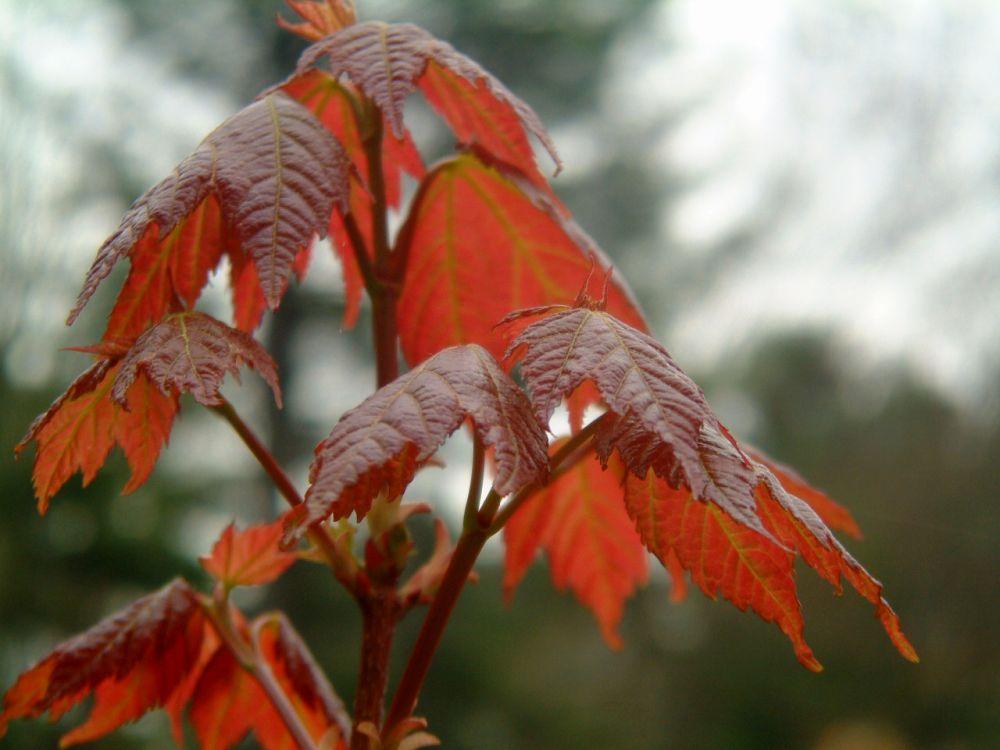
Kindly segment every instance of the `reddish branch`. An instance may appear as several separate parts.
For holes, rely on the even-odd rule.
[[[271,452],[238,414],[230,403],[223,399],[221,404],[209,408],[228,422],[243,441],[265,471],[278,491],[292,508],[302,504],[303,500],[291,480]],[[340,553],[322,526],[318,523],[309,529],[309,538],[323,554],[338,581],[354,594],[354,583],[344,575],[345,566]]]
[[[206,603],[205,610],[222,642],[230,651],[239,664],[251,674],[258,683],[291,735],[300,750],[318,750],[310,734],[285,692],[275,678],[265,660],[260,655],[255,644],[248,643],[237,631],[233,624],[228,599],[220,586],[211,604]]]
[[[486,541],[499,530],[510,515],[538,489],[538,485],[530,485],[514,495],[503,509],[497,512],[496,505],[501,499],[492,489],[475,517],[475,524],[467,524],[459,539],[437,594],[432,602],[396,691],[384,725],[383,737],[397,724],[410,716],[415,708],[423,684],[445,628],[463,588]],[[569,466],[591,439],[603,417],[595,420],[569,440],[550,460],[550,472],[555,474]],[[478,505],[478,491],[473,493],[470,488],[469,505]],[[467,509],[466,518],[474,517]]]

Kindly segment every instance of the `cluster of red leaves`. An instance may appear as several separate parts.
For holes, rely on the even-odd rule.
[[[239,662],[220,636],[211,601],[180,578],[135,602],[85,632],[60,645],[18,679],[4,697],[0,723],[0,738],[12,719],[39,716],[47,712],[53,722],[93,692],[95,699],[87,720],[63,736],[60,744],[64,747],[94,740],[160,706],[168,710],[178,744],[183,746],[183,717],[186,712],[203,749],[227,750],[251,730],[266,750],[292,750],[297,746],[252,672]],[[350,735],[346,712],[292,626],[281,614],[265,614],[247,624],[233,611],[241,637],[253,648],[259,662],[254,668],[268,668],[317,742],[325,736],[333,749],[336,738]],[[274,580],[295,561],[297,556],[280,548],[281,521],[240,531],[230,525],[202,564],[224,587],[259,585]]]
[[[819,514],[832,524],[853,532],[856,527],[844,510],[798,478],[777,466],[789,488],[763,463],[751,457],[720,423],[698,387],[679,368],[659,342],[614,318],[586,297],[578,307],[527,310],[510,316],[509,321],[536,314],[545,316],[523,329],[513,340],[507,354],[518,359],[538,419],[547,422],[557,404],[585,382],[592,383],[609,409],[595,438],[596,452],[611,474],[610,480],[639,533],[642,543],[670,570],[680,565],[709,597],[720,593],[742,609],[750,608],[767,621],[775,622],[792,641],[798,660],[813,671],[822,668],[803,639],[803,619],[795,588],[793,564],[796,554],[840,591],[842,577],[875,606],[878,617],[897,649],[906,659],[917,660],[915,651],[902,633],[896,615],[881,595],[881,585],[841,546]],[[560,551],[560,535],[574,532],[548,527],[540,510],[529,502],[512,518],[514,549],[508,552],[508,583],[519,578],[533,544],[548,549],[557,586],[569,584],[594,611],[611,643],[622,604],[642,575],[634,561],[635,539],[619,531],[614,547],[605,539],[605,553],[578,554],[588,542],[585,532],[576,532],[568,554]],[[572,580],[596,581],[603,574],[603,599]],[[574,500],[588,513],[593,500],[578,488]],[[624,492],[616,459],[625,467]],[[805,500],[790,493],[790,489],[804,490]],[[572,513],[561,518],[572,529]],[[622,526],[606,521],[605,530]]]
[[[366,282],[396,286],[399,340],[412,369],[345,414],[317,449],[305,503],[284,519],[240,532],[229,526],[202,565],[218,581],[217,592],[273,581],[298,557],[280,548],[326,517],[366,516],[377,496],[393,501],[459,425],[468,422],[494,465],[498,495],[535,490],[507,523],[505,591],[510,596],[539,550],[547,552],[555,585],[570,589],[594,612],[607,643],[617,648],[624,601],[647,579],[647,550],[670,570],[675,598],[684,595],[684,571],[708,596],[721,595],[781,627],[808,668],[821,668],[805,641],[792,564],[797,555],[839,590],[844,578],[869,601],[901,654],[917,659],[876,582],[835,539],[829,528],[859,534],[851,515],[796,474],[739,443],[719,421],[700,390],[652,337],[628,289],[606,275],[598,302],[593,266],[611,266],[551,191],[534,158],[532,137],[560,164],[554,146],[534,111],[474,62],[413,24],[357,23],[351,0],[287,0],[302,21],[278,24],[311,41],[293,76],[220,125],[166,178],[137,199],[99,251],[68,321],[73,322],[118,261],[127,256],[131,265],[99,345],[84,349],[98,358],[32,426],[15,451],[37,442],[33,479],[40,510],[76,470],[88,484],[117,443],[132,469],[126,493],[145,482],[169,434],[182,392],[217,407],[223,378],[249,365],[281,396],[274,362],[251,336],[267,307],[277,308],[292,275],[304,277],[314,239],[330,234],[344,269],[347,327],[355,322]],[[185,710],[204,748],[228,748],[252,731],[267,750],[296,746],[259,677],[265,673],[278,684],[309,734],[324,747],[341,747],[351,730],[343,707],[284,616],[268,614],[249,621],[177,580],[60,646],[21,677],[4,698],[0,737],[11,719],[48,713],[53,721],[93,692],[96,697],[89,719],[63,738],[64,746],[93,739],[159,705],[168,708],[179,738]],[[550,478],[545,429],[560,403],[568,403],[573,431],[579,431],[585,406],[600,403],[608,410],[593,435],[597,456],[578,457]],[[404,101],[417,90],[452,129],[462,152],[427,171],[403,121]],[[405,607],[432,600],[452,553],[451,541],[439,522],[434,553],[398,592]],[[225,259],[230,269],[235,328],[193,310],[209,278]],[[411,719],[386,739],[370,724],[357,727],[386,748],[420,747],[433,740]],[[385,248],[385,210],[401,208],[404,173],[420,182],[393,247]],[[377,534],[366,548],[366,563],[376,566],[411,548],[381,549]],[[530,399],[507,373],[518,362]]]
[[[115,444],[122,447],[133,473],[124,491],[129,493],[144,483],[169,435],[181,393],[190,392],[199,402],[209,405],[220,403],[219,387],[226,372],[236,374],[243,364],[255,368],[270,385],[279,404],[281,398],[274,361],[253,338],[202,313],[182,312],[169,315],[135,339],[131,346],[105,345],[91,349],[99,360],[81,376],[32,425],[14,451],[19,454],[31,441],[37,442],[33,478],[40,511],[44,513],[53,495],[77,471],[82,471],[85,486],[93,479]]]

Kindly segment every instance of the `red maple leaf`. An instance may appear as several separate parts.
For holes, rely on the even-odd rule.
[[[325,236],[332,206],[338,202],[346,209],[347,195],[347,162],[341,147],[305,108],[279,92],[265,96],[228,119],[204,140],[198,149],[176,167],[173,174],[143,194],[125,214],[118,229],[102,244],[68,320],[71,324],[118,260],[128,255],[138,264],[137,251],[159,250],[172,231],[195,214],[210,194],[216,197],[226,231],[234,232],[231,239],[254,264],[268,304],[275,309],[287,284],[296,257],[318,235]],[[190,298],[190,286],[182,282],[177,295]],[[211,214],[211,207],[200,209]]]
[[[171,315],[139,336],[122,360],[112,387],[111,398],[126,407],[125,397],[141,371],[164,395],[188,392],[200,403],[211,406],[221,403],[220,387],[227,372],[237,377],[240,367],[245,365],[254,368],[270,386],[277,404],[281,406],[281,394],[274,361],[258,342],[245,332],[234,329],[203,313],[184,312]]]
[[[397,241],[397,251],[407,257],[407,271],[398,307],[398,324],[403,351],[410,362],[418,362],[447,346],[464,343],[478,343],[500,358],[506,346],[505,334],[495,326],[511,309],[556,303],[571,304],[589,275],[595,256],[608,265],[595,244],[544,194],[500,164],[489,165],[471,153],[441,162],[423,181]],[[641,329],[646,326],[628,287],[615,283],[608,288],[608,309]]]
[[[341,214],[335,210],[331,216],[329,233],[343,269],[346,295],[345,328],[354,327],[364,286],[355,253],[360,252],[372,256],[372,197],[367,187],[372,178],[358,120],[358,112],[361,106],[360,95],[349,83],[340,81],[325,71],[312,70],[286,83],[281,89],[311,110],[343,147],[357,174],[351,176],[350,185],[349,210],[362,234],[363,246],[355,249],[354,240],[347,231]],[[383,130],[381,163],[388,207],[397,208],[401,197],[401,176],[404,171],[418,180],[424,176],[424,165],[408,131],[404,129],[402,137],[397,137],[389,127]]]
[[[548,189],[545,180],[538,171],[527,134],[534,135],[548,152],[557,166],[561,164],[554,145],[534,111],[514,95],[497,79],[470,59],[415,25],[366,22],[346,27],[309,47],[300,58],[295,75],[302,75],[327,57],[334,76],[347,75],[353,84],[381,108],[398,137],[403,134],[403,106],[406,98],[418,88],[453,130],[460,143],[479,146],[497,158],[510,163],[543,189]]]
[[[228,750],[251,731],[266,750],[297,750],[298,746],[253,673],[242,666],[228,649],[219,648],[203,670],[191,697],[189,715],[201,748],[205,750]],[[344,748],[342,740],[349,728],[344,719],[346,712],[287,620],[282,615],[266,615],[259,618],[246,629],[262,662],[258,668],[270,670],[315,742],[325,737],[332,749]]]
[[[85,632],[56,647],[49,655],[23,674],[4,696],[0,725],[0,738],[5,734],[9,720],[37,716],[47,712],[53,721],[95,691],[96,700],[87,721],[63,737],[61,745],[65,746],[95,739],[152,709],[168,702],[199,656],[206,621],[196,594],[184,580],[176,579],[162,589],[142,598]]]
[[[256,525],[238,532],[234,524],[228,525],[214,545],[210,554],[200,558],[201,565],[212,576],[227,587],[261,585],[274,581],[296,561],[298,555],[280,548],[279,544],[285,519],[280,518],[272,523]]]
[[[605,640],[614,650],[623,646],[618,630],[626,599],[647,579],[647,552],[621,500],[625,471],[620,462],[613,460],[605,470],[597,459],[588,456],[554,479],[516,511],[504,526],[505,558],[504,591],[509,599],[539,550],[546,550],[554,584],[560,589],[570,588],[581,602],[593,611]],[[551,448],[556,449],[562,444],[558,440]]]
[[[362,518],[379,492],[390,498],[398,497],[412,478],[418,466],[432,457],[449,435],[469,417],[482,443],[493,448],[496,467],[495,489],[505,495],[545,476],[548,464],[544,432],[531,413],[526,397],[488,352],[475,344],[445,349],[381,389],[357,407],[347,412],[317,449],[310,471],[310,487],[306,496],[305,511],[297,520],[298,530],[331,514],[340,519],[355,511]]]
[[[280,27],[311,41],[319,40],[345,26],[355,23],[356,17],[353,0],[285,0],[287,5],[304,20],[294,23],[286,21],[279,15],[276,20]]]
[[[521,357],[521,370],[539,419],[548,419],[558,401],[572,393],[581,383],[592,382],[611,411],[601,422],[595,440],[598,455],[606,462],[616,453],[630,472],[625,501],[646,546],[669,568],[674,556],[709,596],[720,592],[742,609],[751,608],[766,621],[775,621],[792,641],[799,660],[811,670],[821,668],[804,640],[802,615],[795,592],[793,566],[795,552],[839,590],[841,576],[876,606],[876,613],[897,649],[906,659],[916,660],[916,653],[902,633],[896,615],[882,596],[880,584],[846,552],[808,503],[790,494],[766,467],[753,461],[713,413],[699,388],[682,372],[661,344],[600,309],[602,305],[582,295],[578,307],[516,312],[510,318],[549,313],[520,332],[508,351]]]
[[[126,390],[122,391],[120,404],[111,399],[112,387],[120,367],[115,359],[103,358],[78,377],[63,394],[42,414],[37,417],[15,449],[16,456],[32,441],[37,442],[32,476],[39,512],[45,513],[51,499],[74,473],[81,471],[85,486],[92,481],[116,443],[124,451],[132,472],[123,492],[129,493],[141,486],[148,477],[162,448],[166,444],[178,407],[177,396],[163,394],[144,377],[138,379]]]

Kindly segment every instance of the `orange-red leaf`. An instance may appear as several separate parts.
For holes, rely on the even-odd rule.
[[[509,599],[540,548],[547,552],[554,584],[561,589],[570,588],[581,602],[593,611],[605,640],[611,648],[618,649],[622,644],[618,631],[626,599],[646,581],[648,573],[646,551],[621,500],[625,469],[618,461],[612,461],[606,471],[595,457],[587,457],[540,490],[514,514],[504,527],[504,538],[506,547],[504,585],[505,593]]]
[[[758,496],[760,514],[776,537],[784,544],[798,552],[809,566],[839,590],[841,576],[848,581],[857,592],[875,606],[877,616],[893,644],[904,658],[914,662],[919,661],[916,651],[902,632],[899,618],[882,595],[882,585],[867,572],[842,546],[812,508],[804,501],[788,493],[774,475],[764,466],[757,464],[755,468],[759,479]]]
[[[750,458],[769,469],[788,493],[805,501],[819,516],[827,526],[834,530],[842,531],[857,539],[863,537],[860,528],[849,510],[833,500],[820,490],[813,487],[794,469],[773,459],[758,449],[750,446],[744,446],[745,451]]]
[[[15,448],[17,455],[32,441],[37,443],[33,474],[33,483],[40,513],[46,513],[50,500],[73,474],[80,470],[85,485],[92,481],[116,443],[123,451],[133,472],[123,492],[131,492],[144,483],[168,437],[178,407],[176,397],[162,394],[144,377],[139,378],[122,395],[128,411],[111,399],[111,390],[120,366],[112,359],[102,359],[79,377],[50,407],[33,422],[25,436]]]
[[[112,386],[111,398],[122,406],[126,405],[125,397],[141,371],[165,395],[189,392],[203,405],[216,405],[222,402],[220,387],[227,372],[238,377],[240,367],[246,365],[255,369],[269,385],[279,406],[281,398],[275,363],[268,353],[250,335],[230,327],[205,314],[196,312],[182,312],[170,316],[141,335],[123,358]]]
[[[131,268],[110,315],[104,339],[130,341],[180,303],[191,309],[197,300],[211,272],[218,264],[224,250],[225,233],[218,201],[211,193],[203,199],[190,214],[179,222],[165,237],[160,238],[154,226],[148,227],[133,250]]]
[[[403,106],[407,97],[419,87],[453,130],[459,141],[468,145],[476,144],[500,159],[509,161],[526,175],[535,175],[537,170],[526,133],[534,135],[548,152],[558,167],[560,162],[554,145],[534,111],[515,96],[497,79],[470,59],[415,25],[366,22],[347,27],[314,44],[302,54],[295,75],[301,75],[317,65],[323,57],[328,57],[333,76],[345,75],[380,107],[398,136],[403,133]],[[537,175],[536,182],[544,185],[544,179]]]
[[[168,701],[199,655],[204,629],[204,618],[196,594],[185,581],[176,579],[161,590],[143,597],[84,633],[67,641],[22,675],[4,697],[3,712],[0,716],[0,737],[12,719],[40,716],[47,711],[54,721],[95,690],[97,699],[87,721],[63,737],[62,746],[94,739]]]
[[[739,524],[714,504],[698,501],[684,488],[674,489],[651,471],[643,480],[630,474],[626,481],[626,504],[647,547],[665,564],[670,551],[675,554],[684,568],[689,571],[693,582],[713,599],[719,592],[742,610],[750,608],[766,621],[776,623],[792,642],[799,661],[814,672],[822,668],[803,638],[804,623],[794,583],[793,554],[757,532]]]
[[[484,445],[494,448],[497,493],[507,494],[545,476],[548,464],[544,431],[533,416],[525,396],[487,351],[474,344],[446,349],[384,387],[342,417],[329,436],[318,445],[312,466],[304,513],[297,519],[299,533],[306,526],[332,514],[339,519],[355,512],[362,518],[380,491],[391,499],[400,495],[413,476],[418,466],[432,457],[449,435],[469,417]]]
[[[532,147],[526,133],[522,114],[506,97],[498,97],[487,79],[444,66],[434,60],[430,60],[418,82],[420,89],[430,104],[451,127],[459,143],[477,147],[495,158],[516,168],[541,190],[550,191],[546,178],[539,172]],[[553,146],[550,154],[558,166],[559,160]]]
[[[228,649],[219,648],[205,668],[192,695],[189,715],[202,750],[227,750],[251,731],[266,750],[297,750],[298,746],[254,675],[239,664]],[[282,616],[266,616],[257,620],[251,627],[257,653],[283,690],[314,740],[318,741],[333,726],[339,726],[342,735],[345,711],[294,631]]]
[[[397,242],[398,251],[408,256],[406,277],[397,310],[402,348],[409,362],[419,361],[449,345],[477,342],[499,358],[505,349],[505,336],[494,326],[513,309],[555,303],[572,304],[590,271],[597,248],[576,225],[561,215],[550,199],[521,178],[488,165],[470,153],[442,163],[424,179]],[[608,310],[641,329],[646,326],[626,286],[615,283],[609,289]]]
[[[258,585],[269,583],[275,580],[297,560],[297,554],[282,550],[279,545],[282,533],[283,518],[271,523],[253,526],[238,532],[233,524],[228,525],[213,547],[211,554],[200,558],[201,565],[207,572],[228,587]]]
[[[142,195],[125,214],[117,231],[103,243],[68,320],[72,322],[120,258],[150,246],[159,247],[160,242],[142,244],[147,232],[154,232],[161,242],[212,194],[217,198],[225,225],[233,234],[233,240],[255,264],[268,304],[275,309],[287,284],[295,258],[317,235],[324,236],[334,202],[347,206],[347,161],[340,146],[307,110],[280,92],[262,98],[225,121],[165,179]]]
[[[336,742],[323,746],[338,750],[344,746],[343,739],[350,735],[351,721],[346,708],[331,686],[296,630],[281,612],[259,617],[252,628],[256,646],[311,734],[317,740],[321,737],[329,741],[331,728],[339,736]],[[258,732],[258,736],[266,748],[273,750],[278,747],[276,736]],[[288,750],[296,750],[292,744]]]
[[[356,18],[353,0],[286,0],[286,4],[304,20],[294,23],[286,21],[279,15],[276,20],[280,27],[311,41],[319,40],[345,26],[355,23]]]
[[[776,623],[792,642],[799,661],[814,672],[822,669],[803,636],[804,623],[795,585],[793,563],[796,552],[825,579],[839,589],[841,574],[876,606],[876,613],[894,644],[905,658],[915,661],[917,655],[901,631],[898,618],[881,595],[881,586],[848,554],[805,502],[787,494],[766,468],[755,465],[757,511],[767,530],[766,535],[735,520],[716,504],[698,501],[686,487],[673,488],[651,471],[643,479],[630,474],[626,482],[626,504],[647,547],[668,567],[673,554],[699,587],[710,597],[720,593],[741,609],[750,608],[766,621]]]

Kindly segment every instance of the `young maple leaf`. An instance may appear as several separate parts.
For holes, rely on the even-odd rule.
[[[103,339],[110,341],[132,341],[139,333],[160,320],[180,302],[190,308],[195,304],[212,271],[218,264],[225,249],[223,245],[224,233],[221,211],[216,196],[209,194],[190,214],[161,239],[156,232],[145,232],[133,250],[130,271],[113,307]]]
[[[303,75],[327,56],[333,76],[347,75],[353,84],[381,108],[398,137],[403,134],[403,106],[406,98],[418,88],[453,130],[460,143],[479,146],[498,158],[511,164],[526,175],[541,189],[547,189],[545,178],[539,173],[527,134],[535,135],[559,168],[561,164],[554,145],[534,111],[515,96],[496,78],[451,46],[412,24],[388,24],[373,21],[351,25],[310,46],[301,56],[295,75]]]
[[[203,313],[183,312],[171,315],[139,336],[122,360],[112,386],[111,398],[119,404],[126,407],[126,396],[141,371],[164,395],[190,392],[199,403],[210,406],[222,403],[220,388],[226,372],[238,376],[240,367],[246,365],[255,369],[270,387],[279,408],[282,403],[275,362],[259,343],[246,333],[232,328]]]
[[[547,423],[560,402],[585,381],[593,381],[606,405],[616,414],[631,416],[655,440],[638,442],[637,448],[649,445],[667,447],[687,482],[708,483],[697,449],[702,423],[715,420],[701,390],[677,365],[663,346],[646,334],[629,326],[604,310],[576,307],[557,311],[528,326],[511,343],[505,356],[511,358],[520,355],[521,373],[530,392],[533,406],[540,421]],[[624,462],[631,468],[631,453],[626,453]]]
[[[484,445],[493,447],[496,466],[495,490],[504,496],[544,477],[548,464],[544,431],[532,414],[526,397],[486,350],[473,344],[445,349],[376,392],[357,407],[345,413],[328,437],[318,445],[310,471],[310,487],[306,495],[305,510],[297,519],[292,534],[300,534],[305,527],[332,514],[337,520],[355,512],[362,519],[379,493],[391,498],[401,495],[419,465],[431,458],[449,436],[469,417]]]
[[[118,229],[100,248],[68,321],[72,323],[120,258],[130,254],[137,264],[136,252],[157,247],[212,194],[217,199],[225,229],[234,233],[231,239],[254,264],[269,307],[276,308],[285,289],[296,257],[318,235],[324,237],[334,203],[346,209],[347,193],[347,161],[341,147],[309,111],[279,91],[266,96],[229,118],[206,138],[194,153],[181,162],[170,176],[146,192],[128,209]],[[141,243],[147,233],[157,238],[159,242]]]
[[[710,597],[720,593],[741,609],[751,608],[766,621],[775,622],[792,642],[798,661],[815,672],[822,668],[803,638],[804,621],[796,591],[793,565],[795,552],[839,590],[841,573],[876,607],[877,614],[901,655],[914,662],[917,655],[901,631],[897,617],[881,596],[881,586],[835,540],[830,532],[804,502],[784,492],[773,476],[760,484],[755,494],[760,503],[760,514],[769,532],[766,536],[739,523],[715,504],[698,501],[686,487],[673,488],[651,471],[644,479],[630,475],[626,481],[626,504],[647,546],[660,558],[674,553],[697,585]]]
[[[177,396],[163,394],[144,377],[137,379],[115,402],[111,397],[112,388],[119,371],[118,358],[103,358],[77,378],[63,394],[42,414],[37,417],[15,449],[16,456],[32,441],[37,442],[32,476],[39,512],[45,514],[51,499],[75,472],[82,472],[84,486],[92,481],[116,444],[122,448],[132,472],[123,492],[132,492],[146,481],[162,448],[166,444],[178,407]]]
[[[329,233],[333,240],[333,248],[340,259],[343,269],[346,302],[343,326],[350,329],[356,322],[364,285],[355,252],[372,255],[372,197],[365,183],[370,183],[372,177],[357,119],[357,111],[360,106],[360,95],[349,83],[340,81],[324,71],[312,70],[286,83],[281,89],[311,110],[342,145],[357,174],[350,177],[349,211],[362,235],[363,247],[354,248],[354,240],[347,231],[340,212],[332,212]],[[426,170],[408,131],[404,129],[402,137],[397,137],[390,128],[384,128],[382,144],[382,173],[388,207],[397,208],[401,198],[401,176],[403,171],[420,180]]]
[[[505,555],[504,591],[509,600],[540,548],[546,551],[554,584],[560,589],[570,588],[581,602],[593,611],[605,640],[612,649],[621,649],[622,643],[618,630],[626,600],[648,577],[646,550],[621,500],[625,471],[619,461],[612,460],[606,471],[596,458],[585,458],[554,479],[516,511],[504,527]],[[549,450],[557,449],[563,441],[556,441]]]
[[[285,0],[287,5],[304,20],[298,23],[287,22],[278,14],[276,23],[282,28],[311,41],[316,41],[344,27],[356,23],[356,15],[353,0]]]
[[[407,257],[407,270],[398,304],[398,324],[402,348],[409,362],[418,362],[449,345],[478,342],[498,358],[503,354],[507,340],[494,324],[511,310],[527,306],[572,303],[596,256],[604,265],[609,265],[595,244],[544,194],[501,164],[488,164],[474,154],[465,154],[440,163],[422,182],[396,244],[397,252]],[[608,310],[640,329],[646,327],[638,306],[625,284],[612,283],[608,289]]]
[[[205,619],[195,591],[184,580],[176,579],[162,589],[142,598],[83,633],[61,644],[35,666],[23,673],[5,695],[0,720],[0,738],[4,735],[11,720],[39,716],[47,712],[53,722],[94,691],[96,700],[87,721],[63,737],[60,745],[64,747],[95,739],[167,702],[198,659],[205,627]]]
[[[238,532],[234,524],[228,525],[214,545],[210,555],[202,556],[199,561],[204,569],[217,580],[227,587],[261,585],[274,581],[297,560],[298,554],[281,549],[279,545],[281,539],[284,519],[280,518],[275,522],[253,526]]]
[[[805,501],[830,529],[844,532],[857,539],[862,537],[860,527],[848,509],[833,500],[820,490],[812,486],[794,469],[773,459],[757,448],[743,444],[744,451],[749,458],[770,470],[774,476],[788,493]]]
[[[296,750],[298,746],[252,672],[241,666],[227,648],[219,648],[204,669],[192,694],[189,715],[201,748],[205,750],[227,750],[252,731],[265,750]],[[256,651],[290,700],[293,708],[315,741],[330,737],[329,730],[333,727],[340,738],[348,736],[350,728],[343,705],[332,691],[295,631],[282,615],[264,615],[249,627]],[[330,747],[344,748],[342,739]]]
[[[795,552],[839,590],[841,576],[876,606],[876,613],[897,649],[907,659],[916,660],[916,653],[901,631],[898,619],[881,594],[881,585],[848,554],[807,502],[788,493],[778,478],[762,465],[753,461],[710,409],[701,391],[679,368],[661,345],[602,310],[602,304],[582,295],[576,308],[535,309],[512,314],[508,319],[549,313],[525,328],[513,341],[507,354],[521,356],[521,370],[538,417],[547,421],[557,403],[582,383],[592,381],[612,413],[600,423],[594,442],[600,459],[608,462],[616,452],[630,472],[625,501],[646,546],[669,568],[675,556],[699,587],[713,597],[718,590],[742,609],[751,608],[766,620],[776,622],[792,641],[799,660],[811,670],[821,668],[803,638],[803,621],[794,586],[793,563]]]

